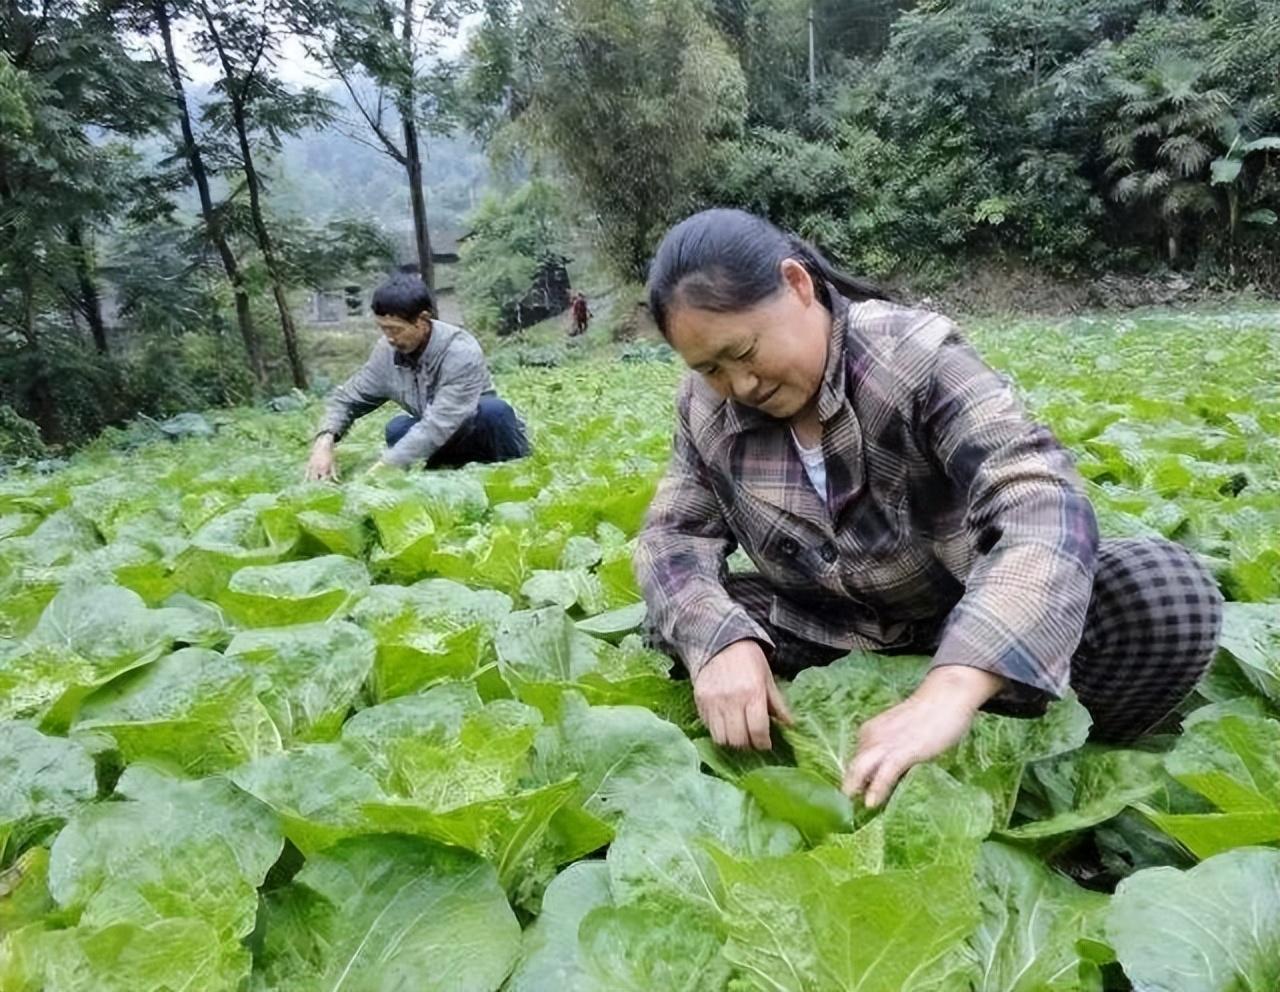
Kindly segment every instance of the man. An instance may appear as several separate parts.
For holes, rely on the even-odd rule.
[[[371,306],[382,334],[365,365],[329,395],[306,470],[308,480],[337,480],[334,447],[354,421],[391,399],[408,412],[392,418],[385,430],[387,449],[371,471],[414,466],[455,467],[472,462],[497,462],[525,456],[530,450],[524,426],[512,407],[496,395],[479,342],[467,331],[434,318],[435,306],[431,291],[417,275],[397,274],[375,291]]]

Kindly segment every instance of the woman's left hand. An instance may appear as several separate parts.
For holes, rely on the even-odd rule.
[[[845,772],[843,791],[851,797],[862,793],[867,807],[876,807],[887,798],[900,778],[915,764],[932,759],[958,743],[969,729],[980,705],[997,692],[1003,681],[1000,677],[976,668],[953,665],[933,669],[910,697],[864,723],[860,729],[858,750]]]

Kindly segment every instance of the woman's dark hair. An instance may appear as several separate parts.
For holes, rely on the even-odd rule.
[[[395,317],[414,323],[424,311],[431,317],[436,315],[435,302],[432,292],[418,274],[401,272],[393,275],[374,291],[371,306],[374,315]]]
[[[851,301],[893,298],[873,284],[836,269],[814,246],[763,218],[740,210],[719,208],[702,211],[675,225],[663,238],[650,265],[648,289],[650,312],[665,337],[670,313],[676,303],[716,312],[735,312],[748,309],[776,292],[782,286],[781,263],[790,257],[800,262],[813,278],[820,301],[831,310],[828,286]]]

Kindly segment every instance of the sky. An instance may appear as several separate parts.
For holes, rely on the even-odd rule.
[[[296,37],[290,36],[283,41],[282,56],[277,65],[280,77],[287,83],[295,87],[312,86],[323,90],[338,81],[308,56],[301,42]],[[199,86],[210,86],[218,77],[219,70],[196,57],[191,38],[192,32],[174,24],[174,47],[179,61],[193,83]],[[481,16],[477,14],[464,18],[459,32],[442,46],[442,55],[447,58],[457,57],[463,50],[470,31],[480,22]]]
[[[283,43],[282,56],[278,64],[279,75],[290,85],[301,87],[309,85],[324,88],[334,81],[320,66],[308,57],[301,43],[296,37],[290,36]],[[179,61],[193,83],[202,86],[210,85],[218,79],[219,71],[214,66],[203,62],[195,56],[190,33],[175,26],[174,48]]]

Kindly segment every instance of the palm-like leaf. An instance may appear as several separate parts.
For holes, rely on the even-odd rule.
[[[1189,177],[1200,173],[1213,156],[1213,151],[1193,134],[1174,134],[1160,145],[1156,155],[1171,166],[1183,177]]]
[[[1162,169],[1157,169],[1145,174],[1141,181],[1139,189],[1139,196],[1144,199],[1154,199],[1170,186],[1172,179],[1168,172]]]
[[[1127,204],[1136,200],[1140,197],[1143,186],[1143,173],[1135,172],[1122,177],[1112,189],[1113,198],[1118,202]]]
[[[1206,186],[1200,183],[1178,182],[1171,185],[1160,203],[1160,212],[1167,220],[1189,214],[1199,216],[1215,213],[1219,206]]]

